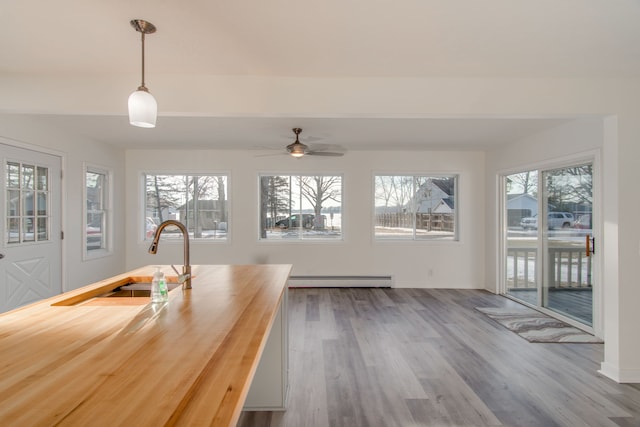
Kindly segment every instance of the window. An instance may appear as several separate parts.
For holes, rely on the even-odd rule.
[[[342,212],[342,177],[333,175],[265,175],[260,177],[260,221],[261,239],[274,240],[312,240],[342,239],[342,234],[341,216]]]
[[[170,219],[177,220],[186,226],[191,239],[216,240],[226,240],[228,227],[228,176],[220,174],[183,175],[171,174],[144,174],[145,192],[145,205],[143,221],[143,239],[149,239],[153,238],[158,225],[164,221]],[[182,233],[175,227],[169,227],[162,232],[162,239],[181,239]]]
[[[456,221],[456,211],[457,203],[456,198],[457,176],[440,176],[418,175],[407,176],[395,175],[375,175],[375,194],[374,210],[375,222],[375,239],[432,240],[457,240]]]
[[[110,237],[111,233],[110,226],[111,222],[110,213],[111,189],[111,172],[106,169],[89,165],[85,165],[85,177],[84,198],[85,202],[84,206],[85,210],[84,237],[84,252],[85,258],[93,258],[98,256],[102,256],[110,252]]]

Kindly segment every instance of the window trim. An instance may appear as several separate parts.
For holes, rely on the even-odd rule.
[[[281,172],[265,171],[257,173],[257,201],[256,205],[257,225],[256,233],[258,244],[339,244],[345,241],[344,219],[345,217],[345,172],[309,172],[305,171],[289,172]],[[261,237],[262,228],[261,219],[261,178],[270,176],[285,176],[293,178],[301,176],[307,176],[311,177],[318,176],[339,176],[341,181],[340,183],[341,209],[341,225],[340,236],[337,238],[310,238],[304,239],[299,237],[294,239],[270,239]]]
[[[437,244],[456,244],[460,242],[460,199],[459,195],[461,172],[442,171],[436,172],[416,172],[396,171],[392,172],[388,171],[374,171],[371,176],[371,199],[372,203],[371,210],[372,238],[373,242],[382,244],[389,243],[418,244],[422,243]],[[376,236],[376,178],[379,176],[399,176],[410,177],[414,179],[417,177],[442,178],[454,178],[454,229],[453,236],[444,238],[430,237],[416,238],[415,218],[411,238],[396,238],[392,237],[382,238]]]
[[[105,257],[113,255],[113,238],[114,234],[113,229],[113,179],[113,169],[103,166],[87,162],[83,162],[83,173],[82,180],[83,184],[82,207],[82,257],[83,261]],[[86,179],[87,173],[95,173],[105,175],[105,180],[107,188],[105,192],[104,209],[103,211],[106,216],[105,225],[105,230],[103,230],[104,243],[104,247],[94,250],[89,251],[87,247],[87,217],[88,213],[87,202],[87,192]]]
[[[231,228],[233,221],[232,213],[233,209],[231,198],[232,192],[232,179],[231,172],[227,170],[208,171],[200,170],[190,170],[178,169],[174,170],[160,169],[147,169],[138,171],[139,184],[138,203],[138,214],[136,218],[136,239],[140,245],[148,245],[152,239],[146,236],[146,177],[149,175],[171,175],[194,176],[222,176],[226,178],[226,205],[227,223],[226,238],[194,238],[190,236],[190,244],[211,244],[215,245],[226,244],[230,244],[232,240],[232,230]],[[178,244],[182,245],[182,239],[165,239],[161,238],[164,244]]]

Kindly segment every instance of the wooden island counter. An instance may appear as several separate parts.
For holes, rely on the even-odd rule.
[[[193,265],[192,290],[183,290],[179,287],[169,292],[169,302],[163,305],[149,304],[149,297],[105,298],[104,292],[133,278],[139,281],[152,275],[155,268],[148,266],[0,315],[0,426],[42,426],[65,425],[92,426],[235,425],[242,409],[263,355],[280,362],[284,378],[273,377],[273,368],[266,372],[266,387],[275,387],[276,398],[284,400],[286,389],[286,294],[291,265]],[[168,265],[161,269],[168,277],[176,275]],[[256,403],[259,409],[272,405]]]

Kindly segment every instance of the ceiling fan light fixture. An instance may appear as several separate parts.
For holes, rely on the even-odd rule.
[[[287,146],[287,152],[293,157],[298,158],[302,157],[306,154],[308,146],[299,142],[299,135],[303,129],[299,128],[292,128],[293,131],[296,136],[295,142]]]
[[[157,112],[157,102],[153,96],[145,86],[145,35],[155,33],[156,27],[152,24],[146,21],[138,19],[130,20],[131,25],[136,31],[141,33],[142,55],[142,79],[141,84],[136,91],[129,96],[128,101],[129,120],[131,125],[146,128],[152,128],[156,126]]]
[[[295,143],[288,146],[287,149],[290,155],[293,157],[299,158],[304,156],[306,151],[305,148],[306,148],[303,144],[299,143]]]
[[[286,146],[286,152],[291,156],[295,158],[300,158],[306,155],[308,155],[338,157],[343,155],[343,153],[337,152],[319,151],[311,150],[308,146],[304,144],[299,141],[299,136],[302,131],[302,128],[292,128],[293,131],[296,136],[296,138],[294,142]]]

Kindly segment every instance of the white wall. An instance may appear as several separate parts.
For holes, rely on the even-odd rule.
[[[306,157],[297,160],[288,156],[258,157],[249,152],[213,151],[128,150],[127,155],[127,206],[139,206],[141,171],[155,171],[228,172],[230,176],[230,241],[226,243],[213,242],[193,243],[191,249],[191,264],[252,263],[293,263],[293,275],[392,275],[396,287],[481,288],[485,287],[484,256],[484,154],[479,152],[350,152],[341,158]],[[373,173],[459,173],[459,242],[377,242],[373,240]],[[343,174],[344,193],[342,219],[344,240],[336,242],[285,242],[259,241],[258,173],[330,173]],[[142,243],[139,239],[142,216],[127,215],[127,268],[156,263],[182,263],[182,246],[163,242],[156,255],[147,254],[148,242]]]
[[[118,225],[124,224],[124,204],[114,203],[114,245],[116,249],[112,255],[83,262],[82,255],[82,226],[83,202],[82,198],[84,181],[83,163],[88,162],[110,168],[114,173],[114,194],[116,199],[123,200],[124,172],[124,150],[119,149],[75,136],[66,135],[58,129],[47,127],[32,117],[20,115],[0,114],[0,136],[9,140],[28,145],[36,150],[40,147],[51,150],[62,156],[64,177],[62,182],[65,199],[63,201],[63,221],[62,228],[64,232],[63,249],[63,290],[68,291],[111,276],[123,270],[125,254],[123,250],[124,228]]]

